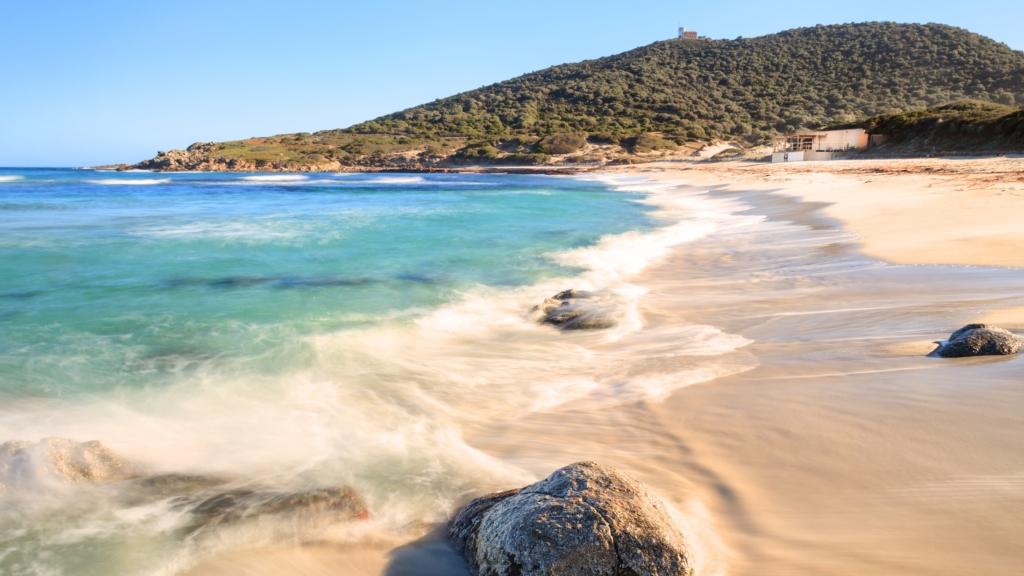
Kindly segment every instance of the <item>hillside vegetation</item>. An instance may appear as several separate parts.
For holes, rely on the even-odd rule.
[[[552,161],[632,162],[645,156],[685,153],[712,139],[732,140],[754,145],[767,143],[776,133],[861,121],[880,115],[896,117],[909,110],[940,106],[966,99],[1007,106],[1024,104],[1024,53],[960,28],[935,24],[862,23],[797,29],[757,38],[728,40],[666,40],[610,57],[553,67],[426,104],[343,129],[194,145],[187,150],[164,153],[135,167],[163,170],[269,170],[416,169],[472,163],[544,164]]]
[[[355,133],[396,133],[426,135],[544,135],[562,132],[582,132],[630,135],[654,131],[697,139],[733,137],[762,141],[778,132],[862,119],[884,113],[944,104],[967,98],[1010,104],[1024,103],[1024,53],[960,28],[934,24],[863,23],[797,29],[757,38],[729,40],[667,40],[607,58],[557,66],[379,118],[350,128]]]
[[[871,133],[884,135],[888,138],[887,142],[872,152],[881,155],[895,153],[900,155],[942,152],[1024,152],[1024,107],[1013,107],[986,102],[966,101],[958,103],[908,112],[877,116],[863,123],[863,127]]]

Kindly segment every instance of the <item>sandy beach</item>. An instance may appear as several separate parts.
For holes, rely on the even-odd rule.
[[[868,256],[896,264],[948,264],[955,265],[1024,267],[1024,245],[1020,217],[1024,212],[1024,158],[999,157],[995,158],[864,160],[773,164],[746,162],[722,162],[688,163],[683,167],[672,163],[659,163],[617,171],[649,175],[654,178],[683,178],[698,186],[707,186],[724,191],[762,191],[794,197],[806,202],[822,203],[824,213],[841,221],[844,227],[858,235],[861,250]]]
[[[636,360],[616,382],[655,381],[693,358],[676,358],[658,346],[659,334],[704,325],[751,341],[729,357],[744,369],[693,385],[665,382],[664,393],[609,407],[581,401],[569,409],[465,423],[462,432],[469,446],[540,478],[568,462],[594,460],[623,469],[645,482],[676,511],[699,556],[697,574],[1015,574],[1024,562],[1019,523],[1024,510],[1024,361],[1021,357],[948,360],[926,357],[953,329],[977,320],[1020,331],[1024,322],[1024,159],[849,161],[778,166],[750,163],[658,164],[612,170],[614,174],[687,182],[677,191],[732,215],[718,222],[718,232],[681,244],[629,281],[646,290],[639,307],[645,329],[615,342],[578,341],[597,355],[614,354]],[[187,573],[194,575],[307,574],[466,574],[466,567],[436,531],[425,528],[420,538],[352,549],[323,544],[231,556],[209,561]],[[480,493],[513,486],[480,485]]]

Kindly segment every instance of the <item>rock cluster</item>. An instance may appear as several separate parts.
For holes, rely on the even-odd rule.
[[[449,530],[449,539],[465,556],[474,574],[478,576],[551,576],[555,575],[604,576],[687,576],[691,573],[692,557],[683,536],[670,518],[663,504],[651,495],[642,483],[614,469],[590,462],[581,462],[559,469],[544,480],[524,488],[489,495],[473,500],[455,518]]]
[[[570,289],[561,292],[548,299],[530,311],[532,317],[540,323],[552,325],[563,330],[580,330],[603,329],[614,327],[616,323],[612,315],[614,311],[614,304],[592,292]]]
[[[167,172],[184,171],[258,171],[255,163],[249,160],[217,157],[211,157],[210,153],[217,147],[215,143],[197,143],[191,145],[184,151],[175,149],[168,152],[160,151],[156,157],[139,163],[131,167],[132,169],[151,170]]]
[[[1024,347],[1024,338],[1015,335],[1007,330],[997,327],[984,324],[969,324],[951,334],[946,344],[939,348],[936,353],[940,356],[946,358],[953,358],[992,355],[1009,355],[1019,353]]]
[[[317,515],[325,514],[346,519],[369,519],[369,511],[359,495],[347,487],[329,487],[300,492],[292,492],[244,483],[234,479],[214,476],[179,474],[150,474],[142,467],[123,458],[96,441],[80,443],[62,438],[47,438],[39,442],[11,441],[0,445],[0,489],[9,488],[23,490],[43,489],[56,483],[106,482],[117,499],[125,504],[134,506],[167,499],[173,508],[191,514],[195,527],[222,522],[236,521],[269,514]]]

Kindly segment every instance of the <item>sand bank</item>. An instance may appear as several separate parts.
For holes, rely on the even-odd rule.
[[[662,163],[616,170],[668,178],[684,178],[699,186],[713,186],[728,190],[759,190],[794,196],[806,201],[826,203],[825,213],[842,221],[847,228],[859,236],[864,254],[895,264],[939,264],[1024,267],[1024,158],[1002,158],[978,159],[858,160],[780,164],[741,162],[694,163]]]

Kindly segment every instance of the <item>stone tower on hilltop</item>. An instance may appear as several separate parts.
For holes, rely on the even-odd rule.
[[[684,27],[678,28],[679,38],[684,39],[697,39],[698,35],[696,31],[688,30]]]

